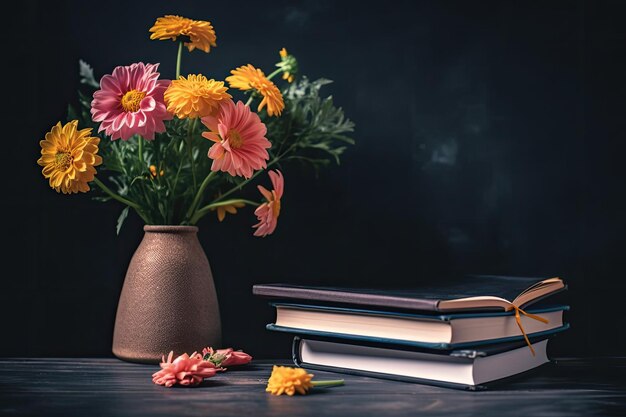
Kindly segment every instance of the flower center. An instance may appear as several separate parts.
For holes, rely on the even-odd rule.
[[[243,144],[244,141],[240,134],[235,130],[231,130],[228,136],[230,147],[236,149],[240,148]]]
[[[73,162],[73,158],[70,153],[62,152],[58,152],[55,156],[55,160],[54,165],[57,170],[62,171],[67,171]]]
[[[278,198],[278,200],[274,200],[272,209],[273,211],[274,217],[277,218],[279,217],[281,206],[281,202]]]
[[[129,112],[136,112],[139,110],[141,102],[147,93],[136,90],[130,90],[122,97],[121,101],[121,105],[124,111]]]

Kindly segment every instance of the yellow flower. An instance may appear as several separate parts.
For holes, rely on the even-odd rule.
[[[237,202],[237,203],[230,204],[222,206],[218,206],[217,208],[212,208],[211,211],[217,211],[217,216],[219,221],[221,222],[223,221],[225,217],[227,212],[233,215],[237,213],[237,208],[241,208],[245,206],[245,204],[241,202]]]
[[[261,111],[267,104],[267,113],[271,116],[275,115],[279,116],[284,108],[284,103],[282,95],[280,91],[273,82],[268,79],[261,70],[256,68],[250,64],[230,71],[232,75],[226,78],[226,81],[229,82],[231,88],[236,88],[243,91],[253,89],[257,91],[263,96],[263,100],[259,104],[257,111]]]
[[[174,15],[167,15],[163,17],[159,17],[149,31],[152,32],[150,39],[166,40],[171,39],[175,42],[179,36],[184,37],[190,41],[184,43],[190,52],[197,48],[209,53],[211,46],[216,48],[216,34],[210,22],[206,21],[198,21]]]
[[[91,136],[91,128],[77,130],[78,121],[74,120],[64,125],[59,122],[45,136],[45,140],[40,141],[41,155],[37,162],[43,168],[42,172],[45,178],[49,179],[50,186],[58,192],[66,194],[82,192],[86,192],[90,190],[88,183],[94,180],[96,172],[95,166],[102,164],[102,157],[97,155],[100,138]]]
[[[268,381],[266,392],[269,392],[274,395],[286,394],[290,396],[295,395],[293,393],[306,394],[309,389],[313,387],[313,383],[311,381],[314,375],[301,368],[295,368],[280,366],[273,366],[272,373]]]
[[[281,59],[281,61],[275,65],[280,68],[283,72],[282,78],[290,83],[294,82],[295,75],[298,71],[298,65],[297,61],[293,55],[289,55],[285,47],[283,47],[279,52]]]
[[[150,173],[153,178],[156,178],[157,176],[157,167],[154,165],[150,165],[149,168]],[[164,176],[164,171],[162,168],[159,173],[159,176]]]
[[[202,75],[190,75],[186,78],[182,76],[177,80],[173,80],[163,95],[169,112],[175,114],[179,119],[203,117],[215,113],[219,108],[220,101],[232,97],[226,92],[228,88],[224,86],[224,82],[208,79]]]

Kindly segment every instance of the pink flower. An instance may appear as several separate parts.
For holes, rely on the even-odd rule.
[[[162,369],[152,375],[154,384],[163,385],[170,387],[176,384],[187,386],[195,386],[200,384],[204,379],[214,376],[219,369],[211,362],[204,361],[201,355],[195,352],[191,355],[185,353],[179,356],[172,362],[173,352],[172,350],[169,355],[166,362],[164,356],[160,365]]]
[[[211,131],[202,133],[202,136],[215,142],[209,150],[208,157],[214,160],[210,170],[227,172],[233,176],[242,176],[249,179],[255,170],[265,168],[269,155],[266,149],[271,147],[271,144],[265,136],[267,130],[257,114],[252,112],[249,107],[245,105],[240,101],[236,104],[231,100],[223,100],[216,115],[203,117],[202,122]]]
[[[248,363],[252,360],[251,356],[241,350],[235,351],[231,348],[214,350],[211,346],[203,349],[202,353],[204,360],[210,361],[214,364],[219,367],[234,365],[243,365]]]
[[[101,122],[98,132],[103,131],[114,140],[120,138],[127,140],[132,136],[137,134],[148,140],[154,139],[155,132],[160,133],[165,131],[164,120],[169,120],[173,118],[167,111],[163,96],[165,91],[171,82],[170,80],[157,80],[160,75],[157,71],[159,64],[152,64],[136,63],[129,66],[119,66],[115,68],[112,74],[103,76],[100,82],[100,89],[93,94],[94,98],[91,104],[91,114],[94,122]]]
[[[258,229],[254,232],[254,236],[264,237],[274,232],[277,225],[277,220],[280,214],[281,204],[281,198],[283,194],[284,186],[284,181],[282,173],[278,170],[274,171],[269,171],[269,175],[274,189],[271,192],[259,184],[258,188],[267,201],[259,206],[255,211],[255,214],[260,222],[252,227]]]

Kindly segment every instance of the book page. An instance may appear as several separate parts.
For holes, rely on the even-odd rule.
[[[498,308],[509,309],[512,304],[519,307],[523,306],[534,300],[542,297],[565,287],[565,285],[560,278],[556,277],[538,282],[527,288],[518,295],[514,300],[510,301],[500,297],[490,296],[480,296],[454,299],[452,300],[443,300],[439,302],[438,307],[440,311],[461,309],[484,308]]]

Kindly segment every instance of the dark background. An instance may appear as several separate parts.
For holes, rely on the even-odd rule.
[[[322,171],[317,179],[311,170],[297,165],[283,166],[287,186],[277,233],[264,239],[252,238],[253,213],[247,209],[219,224],[213,216],[202,220],[200,239],[210,259],[221,304],[225,343],[260,356],[288,357],[289,337],[267,333],[263,326],[274,318],[272,309],[251,295],[252,283],[277,281],[334,285],[417,285],[454,274],[477,273],[564,277],[568,282],[572,329],[553,344],[553,355],[606,355],[626,352],[624,300],[625,212],[623,172],[626,80],[624,1],[466,2],[435,1],[323,2],[160,1],[128,2],[20,2],[21,13],[4,16],[3,102],[4,184],[4,271],[2,281],[2,339],[0,355],[36,356],[109,355],[116,306],[127,265],[142,236],[140,219],[132,217],[118,238],[114,228],[121,206],[94,202],[87,195],[63,196],[51,191],[36,164],[40,139],[65,113],[67,103],[76,100],[78,58],[92,64],[98,77],[118,66],[140,61],[162,63],[161,74],[167,78],[174,76],[175,43],[150,41],[147,30],[158,16],[173,13],[214,23],[219,45],[208,55],[198,51],[184,55],[183,72],[200,72],[222,80],[231,68],[250,62],[270,72],[282,46],[298,57],[302,72],[313,78],[326,77],[336,81],[325,89],[355,122],[357,145],[347,151],[341,166]]]

